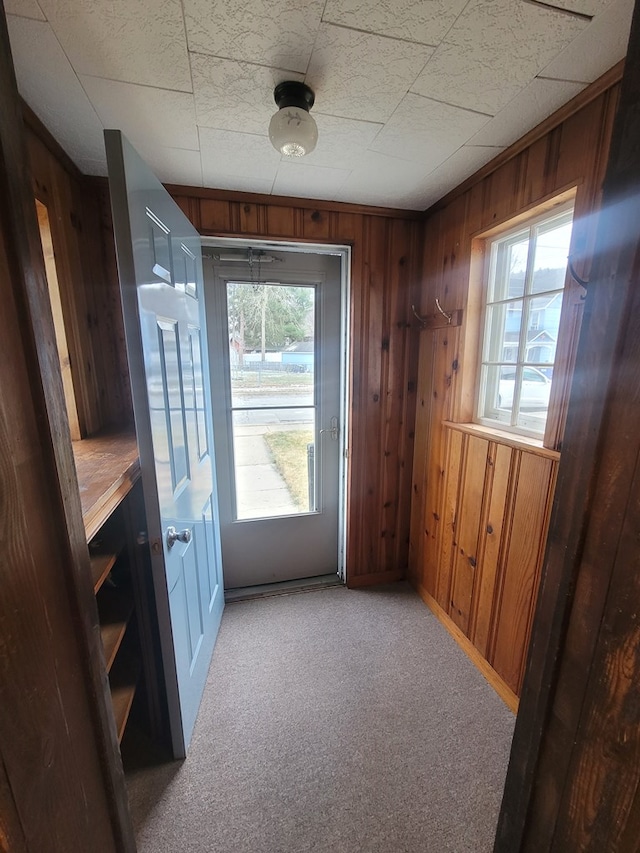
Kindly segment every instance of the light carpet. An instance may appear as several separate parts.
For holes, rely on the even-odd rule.
[[[515,718],[429,610],[405,583],[367,590],[353,591],[341,587],[234,603],[226,607],[188,759],[134,772],[128,777],[130,801],[140,853],[429,853],[489,853],[492,848]]]

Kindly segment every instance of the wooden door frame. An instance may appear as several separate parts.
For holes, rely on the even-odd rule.
[[[640,240],[636,224],[640,221],[640,161],[636,153],[640,130],[637,117],[640,110],[640,2],[636,2],[617,115],[615,120],[597,234],[581,332],[541,584],[494,849],[495,853],[552,849],[557,820],[563,820],[563,795],[569,776],[574,741],[583,727],[582,710],[597,652],[601,653],[603,624],[609,584],[616,571],[616,547],[600,549],[597,575],[589,563],[589,538],[596,529],[605,545],[605,531],[616,544],[629,498],[629,484],[616,477],[616,467],[632,478],[632,455],[637,446],[638,426],[611,416],[615,405],[625,393],[617,376],[624,365],[640,370],[640,341],[631,337],[635,330],[630,322],[638,280]],[[552,721],[554,710],[561,707],[565,736],[558,738],[558,725]],[[625,425],[633,441],[620,442],[620,431]],[[577,637],[582,645],[576,654]]]
[[[92,738],[78,744],[100,768],[101,778],[92,782],[103,787],[108,813],[102,823],[111,825],[112,837],[92,836],[90,823],[84,828],[87,835],[79,844],[93,843],[96,850],[135,851],[135,846],[102,648],[75,468],[37,220],[21,106],[13,68],[4,12],[0,13],[0,185],[4,201],[0,225],[2,247],[3,299],[16,306],[22,346],[15,354],[16,364],[23,365],[29,380],[19,397],[4,396],[15,392],[3,388],[2,410],[9,413],[13,407],[27,413],[40,451],[27,454],[29,436],[24,435],[23,457],[7,460],[17,488],[2,505],[2,525],[6,533],[28,524],[29,531],[19,549],[10,549],[4,554],[2,584],[20,600],[20,612],[9,614],[30,630],[43,627],[43,612],[20,585],[31,553],[31,544],[40,534],[50,542],[50,562],[40,566],[41,573],[55,573],[55,581],[65,589],[73,622],[68,628],[83,668],[77,675],[90,710]],[[50,773],[50,800],[53,805],[65,802],[58,791],[77,786],[77,811],[73,815],[58,808],[55,819],[88,821],[82,797],[83,778],[65,779]],[[51,509],[49,518],[15,516],[16,510],[28,496],[20,491],[27,474],[38,478],[43,498]],[[12,700],[25,706],[13,708],[16,717],[52,698],[40,696],[25,679],[26,695],[19,701],[19,685],[11,692]],[[3,761],[16,812],[20,817],[27,850],[32,851],[29,839],[35,828],[24,825],[25,805],[12,785],[11,773]],[[26,673],[37,670],[39,661],[28,658],[34,647],[26,642],[23,649],[11,649]],[[37,828],[50,834],[51,844],[55,845],[56,827],[53,819],[51,826]],[[1,743],[12,738],[12,731],[2,731]],[[59,695],[62,708],[74,699]],[[0,312],[4,324],[13,312]],[[51,634],[51,649],[56,649],[57,636]],[[37,766],[26,771],[40,774]],[[7,444],[12,437],[4,431]]]

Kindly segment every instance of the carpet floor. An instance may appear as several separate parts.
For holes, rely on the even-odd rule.
[[[140,853],[414,853],[489,853],[492,848],[515,718],[437,620],[405,583],[353,592],[341,587],[234,603],[226,607],[188,758],[129,773],[129,797]]]

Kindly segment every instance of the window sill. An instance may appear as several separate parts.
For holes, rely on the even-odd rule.
[[[541,440],[474,423],[456,423],[449,421],[444,421],[444,427],[453,429],[498,443],[539,455],[556,461],[560,460],[560,452],[544,447]]]

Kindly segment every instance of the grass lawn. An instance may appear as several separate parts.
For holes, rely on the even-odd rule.
[[[269,433],[265,434],[264,438],[272,454],[277,469],[284,480],[295,503],[301,512],[309,512],[307,453],[307,445],[313,442],[313,432],[309,429],[302,429]]]

